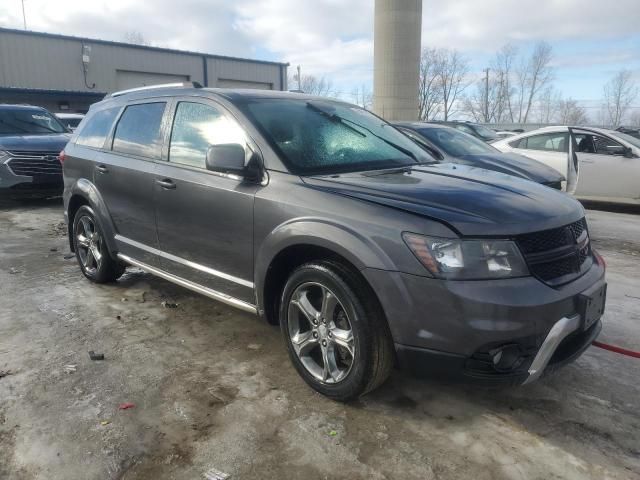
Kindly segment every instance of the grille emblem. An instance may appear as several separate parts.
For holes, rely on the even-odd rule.
[[[579,250],[584,250],[582,249],[586,248],[589,243],[589,240],[588,235],[586,230],[583,230],[583,231],[580,235],[576,240],[576,244],[577,244]]]

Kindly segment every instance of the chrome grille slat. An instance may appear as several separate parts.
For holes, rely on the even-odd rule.
[[[14,174],[20,176],[62,176],[62,167],[60,163],[57,159],[59,152],[51,151],[22,151],[10,150],[8,153],[10,158],[5,163]],[[53,160],[46,159],[46,157],[53,157]]]

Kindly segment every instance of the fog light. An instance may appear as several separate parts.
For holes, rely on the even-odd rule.
[[[519,367],[524,358],[519,345],[513,344],[508,345],[504,345],[489,352],[492,359],[494,368],[500,372],[509,372]]]

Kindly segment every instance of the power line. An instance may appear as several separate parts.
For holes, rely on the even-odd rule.
[[[26,0],[21,0],[22,5],[22,9],[23,19],[24,30],[27,30],[26,15],[25,9],[25,5],[24,1]]]

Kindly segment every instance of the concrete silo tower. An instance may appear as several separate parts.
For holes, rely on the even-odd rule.
[[[387,120],[418,120],[418,96],[419,68],[421,44],[422,0],[375,0],[374,51],[374,94],[373,111]]]

